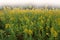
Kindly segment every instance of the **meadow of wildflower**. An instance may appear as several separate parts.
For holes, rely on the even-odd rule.
[[[0,40],[60,40],[60,9],[30,9],[32,10],[28,9],[18,9],[20,8],[8,9],[4,8],[3,10],[0,10]]]

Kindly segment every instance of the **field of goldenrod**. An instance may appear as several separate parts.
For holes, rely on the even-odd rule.
[[[28,10],[30,9],[23,9],[16,8],[12,9],[6,9],[0,10],[0,40],[60,40],[60,9],[34,9]]]

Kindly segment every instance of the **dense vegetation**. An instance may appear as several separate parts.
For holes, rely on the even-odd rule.
[[[0,10],[0,40],[60,40],[60,9],[52,9],[54,10],[48,9],[50,10],[46,9],[34,9],[28,10],[30,9],[26,9],[22,10],[24,9],[15,8],[15,9],[10,10],[12,9],[6,9]]]

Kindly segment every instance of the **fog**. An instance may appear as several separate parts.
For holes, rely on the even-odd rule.
[[[38,6],[47,5],[60,7],[60,0],[0,0],[0,7],[3,6],[8,6],[6,5],[13,6],[20,6],[18,5],[23,6],[26,5],[24,6],[29,5],[33,5]]]

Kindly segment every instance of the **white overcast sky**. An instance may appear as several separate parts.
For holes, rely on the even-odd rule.
[[[0,0],[0,6],[5,5],[24,5],[29,4],[40,5],[44,5],[42,4],[47,5],[57,5],[55,6],[59,5],[58,6],[60,5],[60,0]]]

